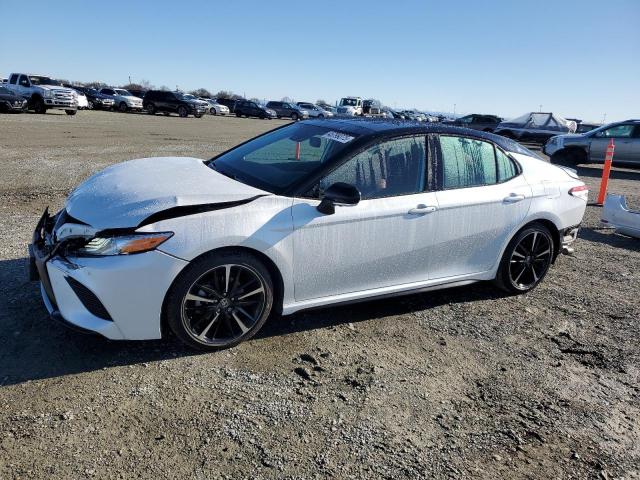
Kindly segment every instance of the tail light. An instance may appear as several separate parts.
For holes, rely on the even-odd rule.
[[[588,187],[585,185],[580,185],[582,186],[577,186],[570,189],[568,193],[573,196],[581,199],[585,201],[585,202],[588,201]]]

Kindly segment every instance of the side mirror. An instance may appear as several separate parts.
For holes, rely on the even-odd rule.
[[[321,202],[317,207],[318,211],[323,214],[330,215],[335,213],[335,205],[356,205],[360,202],[361,196],[360,192],[355,186],[342,182],[336,182],[327,188],[324,192]]]

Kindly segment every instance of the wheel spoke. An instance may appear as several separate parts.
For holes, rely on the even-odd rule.
[[[238,296],[238,300],[242,300],[253,295],[263,292],[264,290],[262,286],[258,287],[260,288],[254,290],[239,297]]]
[[[515,250],[514,249],[513,256],[517,256],[524,259],[525,257],[526,256],[520,253]],[[518,248],[517,246],[516,248]]]
[[[198,337],[199,339],[204,340],[206,337],[206,335],[213,325],[218,319],[221,313],[217,312],[213,319],[211,320]]]
[[[533,232],[533,237],[531,249],[530,251],[534,253],[536,245],[538,234],[537,230],[536,232]]]
[[[238,316],[236,312],[233,312],[232,315],[235,320],[237,324],[240,328],[242,330],[242,334],[244,334],[249,330],[245,324],[243,322]]]
[[[550,249],[546,249],[545,251],[535,255],[535,257],[536,259],[541,257],[549,253],[550,253]]]
[[[229,291],[229,286],[231,270],[232,265],[226,265],[224,266],[225,270],[225,288],[224,293],[228,293]]]
[[[195,284],[194,286],[203,290],[207,293],[208,293],[214,296],[218,299],[222,299],[223,297],[216,290],[206,286],[207,285],[199,284]]]
[[[535,269],[532,264],[532,266],[530,268],[534,278],[534,283],[537,282],[539,277],[538,276],[536,273]]]
[[[522,269],[516,278],[514,279],[514,283],[518,283],[519,280],[523,274],[526,270],[527,267],[525,266],[524,265]]]
[[[203,302],[204,303],[214,303],[218,302],[216,300],[189,293],[188,293],[185,298],[186,300]]]

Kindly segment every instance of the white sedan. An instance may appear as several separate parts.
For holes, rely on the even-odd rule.
[[[71,193],[63,210],[51,217],[46,210],[36,228],[31,246],[31,277],[40,281],[42,297],[51,315],[78,328],[99,333],[111,339],[158,339],[171,330],[187,345],[206,350],[230,347],[253,336],[271,316],[288,315],[303,309],[490,281],[511,293],[527,293],[542,281],[560,252],[569,253],[585,211],[588,191],[574,171],[546,163],[510,139],[436,124],[416,124],[352,119],[343,121],[311,120],[284,125],[208,160],[173,157],[147,158],[117,164],[93,175]]]
[[[209,107],[209,113],[212,115],[228,115],[230,112],[229,108],[226,106],[218,103],[211,99],[200,98],[200,100],[206,101]]]

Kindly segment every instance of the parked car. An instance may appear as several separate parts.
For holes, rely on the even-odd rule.
[[[296,104],[287,102],[277,101],[270,101],[266,104],[266,108],[276,111],[277,118],[285,117],[290,118],[295,121],[300,119],[304,119],[309,118],[309,112],[300,108]]]
[[[28,109],[32,109],[37,113],[44,114],[49,109],[57,109],[64,110],[67,115],[75,115],[78,107],[77,102],[77,97],[74,90],[62,86],[60,82],[49,77],[41,75],[18,73],[12,73],[9,77],[9,82],[3,85],[14,93],[22,97],[27,100]]]
[[[146,90],[132,89],[128,89],[128,92],[132,95],[141,99],[143,99],[146,92]]]
[[[156,90],[149,90],[145,95],[143,102],[143,107],[149,114],[153,115],[157,113],[163,113],[167,115],[171,113],[176,113],[181,117],[185,117],[192,115],[197,118],[201,117],[206,113],[207,107],[202,102],[189,99],[179,92],[175,92]]]
[[[22,96],[18,95],[10,90],[4,86],[0,86],[0,112],[6,113],[13,112],[22,112],[26,111],[27,107],[27,101]]]
[[[175,93],[180,93],[185,100],[189,100],[196,103],[200,104],[205,113],[209,113],[210,107],[208,102],[191,94],[185,94],[181,92],[177,92]]]
[[[227,115],[231,112],[227,106],[218,103],[213,99],[205,99],[201,98],[201,100],[205,100],[209,106],[209,113],[212,115]]]
[[[553,163],[574,165],[591,162],[600,163],[604,162],[608,144],[613,138],[615,145],[613,162],[620,164],[640,164],[640,119],[633,119],[624,121],[612,123],[581,134],[574,134],[558,135],[550,138],[544,146],[543,151],[546,155],[550,156]]]
[[[307,112],[310,118],[324,118],[333,117],[334,113],[323,108],[318,105],[313,104],[308,102],[298,102],[296,105],[301,109]]]
[[[236,99],[226,98],[214,98],[213,100],[218,104],[226,106],[229,110],[229,113],[234,113],[235,103],[236,103]]]
[[[256,117],[264,119],[272,119],[277,117],[277,112],[273,109],[261,105],[251,100],[237,100],[235,104],[234,112],[237,117],[247,116],[248,117]]]
[[[114,108],[115,108],[122,112],[133,111],[143,111],[143,101],[126,90],[117,88],[103,88],[99,91],[114,98]]]
[[[593,123],[581,122],[577,124],[577,128],[575,133],[586,133],[602,126],[602,124]]]
[[[88,109],[89,107],[88,99],[84,93],[76,90],[75,92],[77,97],[78,109],[79,110]]]
[[[415,110],[404,110],[401,112],[405,119],[421,122],[425,121],[427,120],[425,115]]]
[[[446,124],[458,126],[489,132],[493,132],[503,120],[501,117],[495,115],[479,114],[471,114],[452,120],[446,120],[442,122]]]
[[[572,170],[545,163],[518,144],[504,137],[434,124],[315,119],[283,126],[235,147],[206,162],[196,158],[160,157],[117,163],[97,173],[73,190],[62,210],[52,217],[46,210],[36,226],[31,247],[31,277],[40,280],[42,297],[50,314],[79,328],[96,332],[112,339],[158,339],[169,329],[186,344],[206,350],[230,347],[254,336],[271,315],[287,315],[310,308],[493,280],[508,293],[525,293],[538,286],[561,251],[568,253],[586,209],[588,189]],[[555,195],[539,195],[540,191],[553,191]]]
[[[345,97],[340,100],[337,109],[337,114],[343,116],[361,116],[363,113],[363,100],[359,97]]]
[[[108,110],[113,108],[115,101],[114,97],[110,95],[106,95],[101,93],[97,90],[93,88],[87,87],[68,85],[68,87],[73,89],[78,92],[80,92],[86,96],[88,104],[87,107],[89,109],[101,109]]]
[[[521,141],[544,143],[553,136],[563,133],[572,133],[576,131],[577,126],[575,122],[569,121],[552,113],[535,112],[531,112],[510,120],[501,122],[495,129],[493,133]]]
[[[324,110],[332,113],[335,115],[337,112],[337,108],[334,106],[329,105],[325,103],[318,103],[317,106]]]
[[[378,116],[382,114],[382,106],[379,100],[373,99],[368,99],[363,101],[362,114],[367,115]]]

